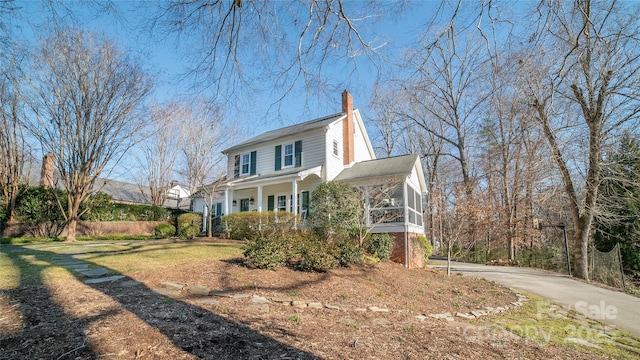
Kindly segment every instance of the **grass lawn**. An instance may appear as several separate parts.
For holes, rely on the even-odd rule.
[[[205,260],[218,260],[241,256],[242,250],[237,245],[201,243],[151,243],[132,241],[103,244],[94,242],[73,244],[63,243],[52,243],[33,245],[0,245],[0,289],[10,289],[22,285],[31,285],[39,278],[44,280],[57,277],[72,276],[68,271],[52,261],[57,256],[67,254],[93,265],[103,267],[118,273],[126,275],[137,271],[169,268],[189,263]]]

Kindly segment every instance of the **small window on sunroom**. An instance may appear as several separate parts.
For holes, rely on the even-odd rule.
[[[337,140],[333,140],[333,153],[335,156],[339,156],[339,145]]]

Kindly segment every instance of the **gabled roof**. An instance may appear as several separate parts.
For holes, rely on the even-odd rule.
[[[96,180],[94,188],[96,189],[100,189],[99,192],[110,195],[114,201],[139,204],[149,204],[148,198],[145,193],[145,189],[136,184],[129,183],[116,180],[100,178]]]
[[[417,153],[416,154],[406,155],[372,160],[355,163],[352,167],[344,169],[334,180],[336,181],[355,182],[370,179],[397,177],[401,176],[404,177],[410,175],[414,168],[416,168],[421,186],[421,191],[426,191],[424,176]]]
[[[336,121],[337,121],[346,116],[344,112],[335,114],[315,119],[309,121],[294,125],[266,132],[242,142],[221,152],[226,154],[242,148],[277,139],[284,136],[294,135],[313,130],[325,127]]]

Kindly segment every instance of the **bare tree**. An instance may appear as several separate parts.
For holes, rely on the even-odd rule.
[[[400,109],[401,104],[398,97],[400,93],[395,89],[383,90],[381,85],[377,85],[374,90],[373,99],[370,104],[375,115],[370,119],[380,135],[378,139],[374,143],[379,143],[378,150],[383,157],[390,157],[399,152],[403,152],[398,146],[407,134],[406,133],[407,125],[405,120],[401,116],[402,112]]]
[[[35,59],[32,73],[30,103],[33,116],[26,117],[28,127],[45,151],[56,155],[56,166],[68,195],[68,206],[63,210],[68,227],[68,241],[75,241],[80,205],[94,189],[95,180],[111,166],[116,165],[123,155],[134,143],[135,135],[144,125],[138,109],[151,89],[150,81],[136,62],[117,50],[116,46],[109,40],[103,40],[94,35],[79,30],[65,29],[42,41],[40,53]]]
[[[588,248],[599,186],[602,179],[602,166],[603,148],[622,128],[637,126],[640,112],[640,94],[637,90],[640,86],[640,29],[638,25],[638,5],[634,3],[618,2],[592,2],[588,0],[579,0],[572,2],[543,1],[539,7],[540,17],[539,36],[531,45],[532,49],[527,58],[523,58],[523,68],[529,79],[526,91],[550,148],[551,155],[559,170],[569,202],[574,232],[575,251],[574,256],[575,276],[588,279]],[[584,149],[569,153],[572,144],[584,145]],[[546,51],[538,51],[542,45]]]
[[[179,147],[183,163],[183,167],[178,171],[187,182],[190,191],[193,195],[198,191],[203,195],[209,207],[207,222],[208,221],[207,234],[211,237],[212,225],[212,211],[213,199],[217,194],[218,186],[224,179],[226,157],[220,152],[235,139],[235,129],[226,122],[221,108],[212,106],[208,101],[201,99],[189,104],[183,104],[181,112],[180,141]]]
[[[268,92],[279,88],[287,95],[297,83],[303,82],[308,89],[320,90],[327,81],[325,74],[325,63],[343,60],[348,72],[353,72],[359,60],[364,57],[374,61],[378,58],[377,49],[385,45],[379,36],[365,37],[365,30],[378,20],[403,9],[397,2],[360,2],[354,3],[342,0],[312,1],[229,0],[210,2],[203,0],[190,1],[170,0],[161,3],[151,23],[154,31],[158,31],[165,36],[175,36],[180,47],[185,50],[189,68],[189,75],[194,76],[198,88],[215,88],[216,95],[233,93],[239,86],[243,86],[243,91],[256,90],[259,84],[256,80],[268,78]]]
[[[20,122],[20,118],[22,115],[22,101],[19,93],[15,87],[15,80],[9,67],[0,74],[0,188],[2,191],[2,201],[7,213],[7,221],[14,221],[15,207],[20,185],[26,182],[24,178],[26,161],[28,149]]]
[[[140,180],[139,185],[142,189],[148,186],[149,194],[149,200],[152,205],[161,206],[165,204],[179,153],[178,147],[180,140],[179,124],[182,119],[184,109],[178,103],[173,102],[160,106],[155,106],[151,109],[150,120],[150,134],[140,143],[139,147],[141,154],[138,160],[140,167]]]

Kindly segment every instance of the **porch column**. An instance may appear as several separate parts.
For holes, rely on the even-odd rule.
[[[408,207],[409,201],[408,203],[407,183],[406,178],[403,182],[403,200],[404,222],[404,234],[405,262],[404,266],[409,269],[409,249],[408,228],[409,214]]]
[[[291,201],[292,212],[297,214],[298,213],[297,206],[297,180],[293,180],[292,183],[292,203]]]
[[[262,211],[262,185],[258,185],[257,192],[257,210],[260,214]]]
[[[297,180],[293,180],[292,183],[292,202],[291,204],[294,215],[298,213],[297,206]],[[297,229],[297,216],[294,221],[294,228]]]
[[[229,213],[230,206],[229,201],[229,190],[230,189],[226,188],[224,190],[224,207],[223,211],[224,215],[228,215]]]

